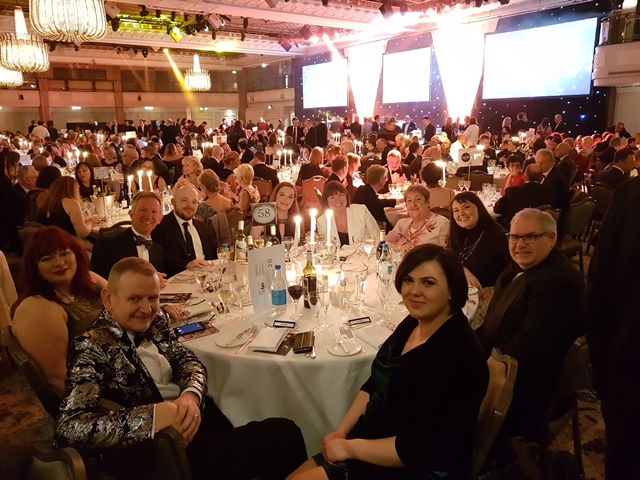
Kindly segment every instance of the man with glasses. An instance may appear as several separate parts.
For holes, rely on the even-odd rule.
[[[508,236],[510,254],[513,261],[498,278],[495,289],[484,323],[477,332],[488,354],[494,346],[518,361],[518,370],[513,399],[506,422],[509,436],[521,436],[529,440],[534,439],[541,426],[542,415],[551,396],[562,362],[572,342],[583,332],[582,319],[583,280],[577,270],[562,252],[554,248],[557,241],[557,230],[555,221],[548,213],[528,207],[514,216]]]

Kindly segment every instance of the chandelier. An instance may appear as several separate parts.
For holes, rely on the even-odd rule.
[[[208,91],[211,87],[211,81],[208,69],[201,69],[200,67],[198,54],[194,55],[194,64],[193,69],[186,70],[185,75],[185,86],[188,91]]]
[[[77,44],[102,38],[106,33],[106,17],[103,0],[29,0],[29,15],[32,26],[36,33],[47,39],[55,41],[70,42]]]
[[[23,13],[21,7],[16,7],[14,12],[16,33],[6,33],[0,34],[0,63],[5,69],[24,72],[43,72],[49,70],[49,62],[48,53],[43,41],[39,36],[28,33]]]
[[[8,70],[0,66],[0,86],[5,87],[15,87],[23,85],[23,77],[22,72],[16,71]]]

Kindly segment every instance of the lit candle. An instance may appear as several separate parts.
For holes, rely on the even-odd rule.
[[[87,153],[85,150],[83,153],[83,159],[86,159],[87,155]]]
[[[142,170],[138,170],[137,174],[138,176],[138,190],[141,191],[142,189]]]
[[[446,184],[446,174],[445,176],[446,170],[446,162],[444,161],[437,161],[437,163],[442,169],[442,176],[443,188]]]
[[[317,213],[317,209],[314,208],[310,210],[311,223],[310,221],[310,243],[313,244],[315,243],[316,217]]]
[[[332,217],[333,213],[331,209],[329,209],[325,212],[326,218],[326,245],[329,246],[332,244],[331,237],[331,229]]]
[[[132,187],[133,177],[134,179],[133,175],[129,175],[128,178],[128,184],[129,192],[131,193],[133,192]]]
[[[151,175],[152,177],[152,172],[149,170],[147,170],[147,174],[149,186],[149,191],[151,191],[153,190],[152,186]]]
[[[301,232],[300,231],[300,224],[302,219],[300,215],[298,215],[294,217],[295,227],[294,240],[293,244],[293,248],[297,248],[299,245]]]
[[[67,153],[67,155],[70,162],[72,158],[72,153],[70,152]]]

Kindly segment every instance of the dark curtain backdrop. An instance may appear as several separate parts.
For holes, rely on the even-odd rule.
[[[481,84],[471,114],[477,117],[482,131],[499,131],[504,117],[509,115],[515,122],[517,113],[523,111],[527,112],[529,121],[538,124],[543,117],[548,117],[552,122],[555,114],[562,114],[572,136],[602,132],[607,126],[608,101],[613,100],[613,88],[593,87],[590,96],[555,97],[502,100],[483,100]],[[439,70],[436,51],[432,50],[430,102],[382,104],[382,84],[380,80],[374,113],[382,115],[394,116],[401,120],[408,113],[420,127],[419,119],[427,114],[438,127],[446,120],[446,101]],[[587,3],[513,17],[500,19],[495,33],[531,28],[580,19],[596,15],[603,16],[611,10],[611,4],[607,0]],[[564,54],[561,45],[554,44],[554,38],[541,38],[539,44],[525,57],[519,54],[516,58],[509,50],[505,52],[506,81],[516,81],[520,75],[553,75],[554,66],[562,62]],[[356,111],[352,93],[349,88],[348,107],[333,107],[318,109],[303,109],[302,66],[332,61],[330,52],[292,60],[292,70],[296,90],[295,110],[297,116],[304,118],[329,114],[352,117]],[[388,41],[386,53],[393,53],[432,46],[432,35],[428,33],[396,38]],[[407,66],[406,88],[412,88],[411,67]],[[331,79],[326,79],[327,88],[331,88]],[[460,44],[460,50],[464,53],[464,40]]]

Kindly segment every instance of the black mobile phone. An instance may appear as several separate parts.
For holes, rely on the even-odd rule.
[[[204,330],[205,326],[200,322],[195,322],[186,325],[180,326],[174,328],[176,335],[181,336],[193,333]]]

